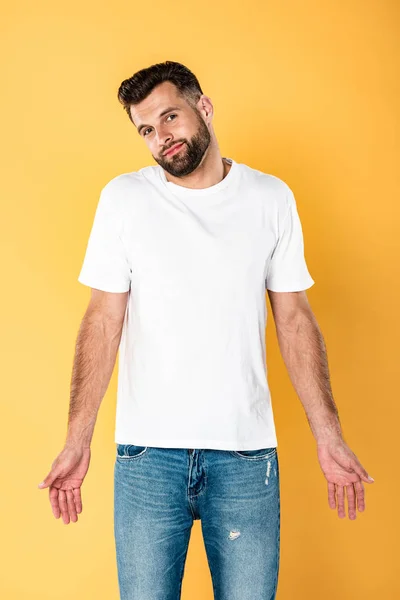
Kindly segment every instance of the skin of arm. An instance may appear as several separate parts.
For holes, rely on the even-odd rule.
[[[348,515],[351,520],[356,519],[356,510],[365,511],[365,496],[363,482],[370,483],[374,482],[344,439],[337,409],[334,401],[330,383],[326,349],[323,337],[304,290],[296,292],[275,292],[268,290],[269,297],[274,318],[279,346],[291,381],[303,405],[312,432],[316,441],[319,462],[328,484],[328,499],[329,507],[338,510],[338,516],[343,519],[346,515],[345,506],[345,495],[348,503]]]
[[[127,301],[129,292],[117,293],[107,292],[92,288],[90,301],[81,323],[78,334],[72,372],[70,403],[66,439],[62,450],[51,464],[50,470],[38,487],[49,490],[49,499],[54,516],[58,519],[62,516],[64,524],[77,521],[82,509],[82,501],[81,488],[89,467],[91,451],[90,446],[100,405],[105,394],[113,371],[120,342]]]
[[[85,448],[90,447],[99,408],[102,400],[107,390],[114,367],[122,333],[122,326],[129,292],[119,293],[111,293],[92,289],[90,301],[80,326],[76,342],[76,347],[71,378],[70,399],[66,440],[65,445],[77,445]]]
[[[274,317],[279,347],[291,381],[303,405],[312,432],[317,443],[321,443],[335,437],[343,437],[338,411],[334,401],[330,383],[328,363],[325,343],[319,326],[309,304],[305,291],[295,292],[268,292]]]

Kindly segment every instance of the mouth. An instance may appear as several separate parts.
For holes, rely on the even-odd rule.
[[[168,150],[163,154],[165,156],[171,154],[172,154],[180,148],[185,143],[177,143]]]

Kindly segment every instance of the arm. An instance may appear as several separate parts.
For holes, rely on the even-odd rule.
[[[356,507],[360,511],[365,510],[365,502],[363,482],[372,483],[373,481],[343,438],[337,408],[334,402],[329,379],[329,374],[325,344],[320,330],[310,307],[304,290],[296,292],[275,292],[268,290],[276,327],[279,346],[291,380],[303,405],[313,434],[316,440],[319,462],[328,484],[328,500],[330,508],[337,509],[339,518],[345,518],[345,494],[347,497],[349,518],[353,520],[356,516]]]
[[[76,350],[72,374],[71,395],[66,442],[63,449],[52,463],[50,471],[38,487],[49,490],[49,498],[54,516],[58,518],[62,515],[64,523],[76,522],[82,510],[81,486],[88,470],[90,461],[90,446],[98,411],[103,397],[107,389],[114,366],[120,341],[127,300],[129,292],[106,292],[92,288],[91,298],[80,327],[76,344]]]
[[[305,291],[283,293],[268,291],[275,322],[277,337],[281,353],[289,374],[290,379],[303,405],[312,432],[318,444],[336,437],[343,437],[337,408],[333,398],[330,382],[326,349],[323,337],[317,322],[309,304]]]
[[[91,298],[79,329],[72,372],[70,399],[66,441],[65,445],[78,445],[84,447],[90,446],[99,407],[108,387],[115,363],[121,337],[123,321],[127,304],[128,292],[120,293],[105,292],[92,288]]]
[[[79,329],[76,344],[76,350],[73,364],[67,432],[62,451],[55,458],[47,475],[38,487],[42,489],[48,488],[50,502],[54,516],[58,518],[62,515],[64,523],[76,522],[82,510],[81,487],[89,467],[91,451],[90,446],[100,404],[109,384],[120,342],[130,286],[131,269],[123,238],[123,226],[122,203],[124,196],[123,182],[118,176],[103,188],[100,195],[78,281],[91,288],[91,298]]]

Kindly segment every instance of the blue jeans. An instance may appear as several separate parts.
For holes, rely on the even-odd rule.
[[[280,492],[277,448],[238,451],[207,449],[162,448],[118,443],[114,469],[114,529],[120,600],[179,600],[185,563],[193,521],[198,518],[201,522],[202,533],[214,591],[214,600],[275,600],[277,589],[280,552]]]

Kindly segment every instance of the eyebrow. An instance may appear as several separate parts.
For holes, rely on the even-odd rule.
[[[181,110],[181,108],[176,106],[171,106],[164,110],[159,114],[159,118],[172,111]],[[137,129],[139,135],[142,129],[150,126],[151,125],[141,124]]]

